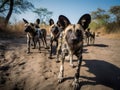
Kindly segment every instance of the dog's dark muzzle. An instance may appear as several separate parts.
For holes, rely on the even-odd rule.
[[[73,44],[77,44],[78,42],[79,41],[77,36],[73,33],[72,33],[68,35],[67,36],[68,43]]]
[[[31,30],[33,29],[29,26],[25,27],[24,31],[27,32],[33,31]]]
[[[58,27],[56,27],[52,29],[52,33],[55,34],[57,34],[59,32]]]
[[[25,27],[24,31],[27,32],[29,32],[29,28],[27,27]]]
[[[28,32],[30,31],[26,29],[23,31]]]

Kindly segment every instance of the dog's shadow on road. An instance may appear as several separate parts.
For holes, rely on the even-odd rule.
[[[84,47],[92,46],[97,47],[109,47],[109,45],[103,44],[91,44],[87,45],[84,45]]]
[[[80,83],[80,87],[81,87],[85,85],[102,85],[112,88],[114,90],[120,90],[120,83],[119,85],[120,81],[120,68],[110,63],[106,62],[102,60],[82,60],[86,63],[83,65],[82,66],[82,67],[86,67],[88,68],[87,72],[94,74],[95,77],[84,76],[80,76],[80,78],[87,79],[87,81],[81,81]]]
[[[84,86],[92,85],[93,86],[98,85],[102,85],[113,89],[114,90],[120,90],[120,83],[119,85],[120,81],[120,68],[115,65],[105,61],[101,60],[82,60],[86,63],[80,67],[85,67],[89,69],[84,72],[89,72],[90,74],[91,75],[91,74],[95,76],[90,76],[89,77],[89,73],[87,76],[82,75],[82,77],[80,74],[80,83],[79,83],[80,85],[79,90]],[[69,80],[74,80],[74,76],[72,77],[66,77],[65,76],[64,81]],[[82,78],[82,82],[81,80]]]
[[[91,46],[100,47],[109,47],[109,45],[103,44],[94,44]]]

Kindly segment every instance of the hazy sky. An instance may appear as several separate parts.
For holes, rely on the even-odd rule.
[[[86,13],[91,13],[93,11],[97,10],[97,8],[102,8],[100,9],[108,10],[111,6],[120,5],[120,0],[27,0],[33,3],[32,4],[37,8],[42,7],[49,9],[48,10],[53,12],[53,16],[52,17],[55,21],[56,22],[59,15],[63,14],[64,15],[68,17],[71,22],[72,23],[76,23],[81,16]],[[13,13],[12,18],[12,20],[16,19],[18,20],[22,20],[22,18],[26,18],[28,21],[33,22],[37,19],[35,18],[40,18],[31,11],[28,11],[20,15],[14,15]]]

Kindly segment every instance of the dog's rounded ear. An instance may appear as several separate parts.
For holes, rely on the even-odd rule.
[[[36,19],[36,24],[40,24],[40,19]]]
[[[79,19],[78,24],[82,25],[82,26],[84,30],[88,27],[91,21],[91,17],[90,14],[85,14]]]
[[[52,18],[51,20],[50,18],[49,23],[50,26],[54,24],[54,20]]]
[[[24,23],[27,24],[28,24],[28,21],[27,20],[23,18]]]
[[[71,24],[69,20],[66,16],[62,15],[60,15],[58,19],[58,21],[59,25],[63,27],[63,30],[65,28],[70,24]]]

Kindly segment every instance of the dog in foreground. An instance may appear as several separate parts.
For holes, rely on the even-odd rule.
[[[79,84],[80,70],[81,65],[82,61],[83,45],[83,41],[84,31],[87,27],[88,28],[89,25],[91,21],[91,17],[89,14],[85,14],[79,19],[77,24],[71,24],[69,20],[66,16],[62,15],[60,15],[58,21],[60,24],[61,25],[63,26],[60,26],[64,28],[64,31],[62,33],[62,38],[60,38],[61,42],[59,43],[58,44],[57,56],[57,60],[59,60],[59,56],[61,53],[61,60],[62,58],[61,62],[60,71],[58,76],[59,80],[58,79],[59,83],[63,81],[64,79],[64,62],[66,54],[67,53],[68,53],[70,60],[70,65],[73,66],[73,65],[72,59],[73,61],[73,55],[76,55],[78,59],[78,63],[76,71],[74,78],[73,84],[71,85],[73,85],[75,89],[79,88]]]

